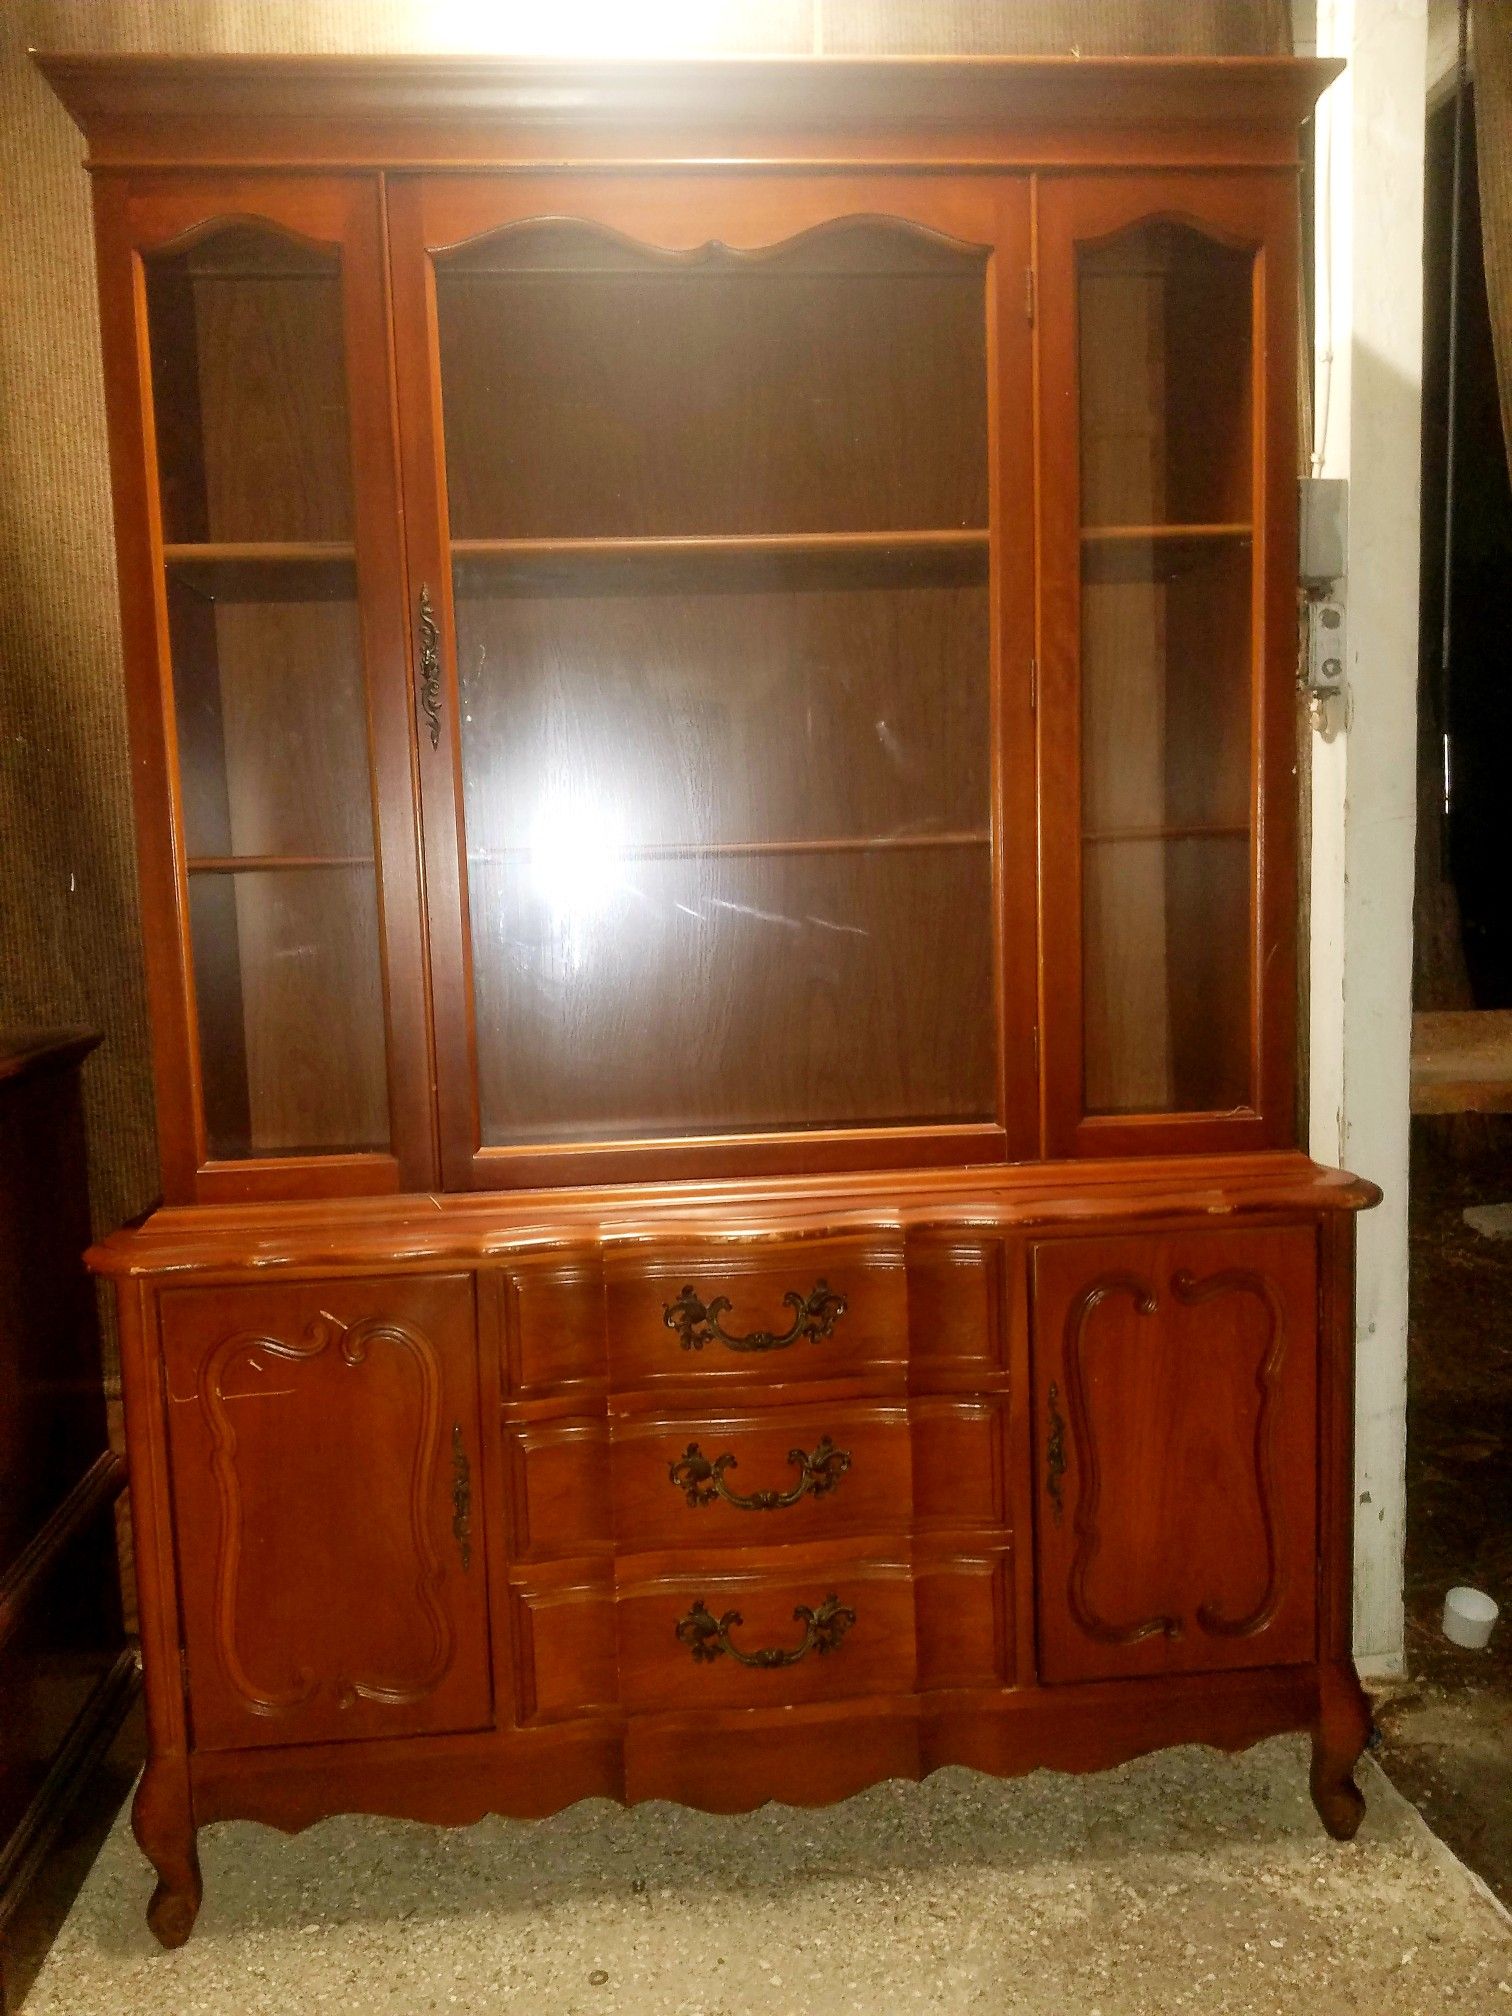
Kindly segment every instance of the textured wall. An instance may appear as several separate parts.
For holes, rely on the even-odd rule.
[[[817,52],[1258,53],[1287,47],[1287,0],[642,0],[557,0],[552,7],[485,0],[0,0],[0,775],[0,1022],[82,1021],[103,1029],[107,1040],[86,1071],[96,1226],[106,1228],[151,1202],[157,1181],[119,662],[119,645],[86,179],[80,138],[25,56],[27,48],[272,51],[648,49]]]
[[[1491,0],[1473,0],[1475,114],[1486,281],[1501,398],[1504,435],[1512,457],[1512,8]]]

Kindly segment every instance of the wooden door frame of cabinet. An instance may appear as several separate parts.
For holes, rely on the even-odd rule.
[[[1284,1147],[1295,1143],[1295,986],[1298,810],[1295,784],[1296,308],[1298,225],[1293,177],[1266,173],[1152,173],[1037,178],[1037,241],[1040,281],[1036,344],[1041,452],[1039,656],[1042,671],[1039,722],[1044,1152],[1063,1157]],[[1079,521],[1076,248],[1146,221],[1184,222],[1222,244],[1254,249],[1251,650],[1251,1079],[1254,1107],[1229,1113],[1085,1116],[1082,1087],[1080,670],[1081,558]],[[1043,929],[1051,917],[1064,920],[1059,933]]]
[[[438,747],[420,753],[443,1173],[452,1187],[503,1189],[523,1186],[1016,1160],[1036,1153],[1034,796],[1031,676],[1034,544],[1031,484],[1007,480],[1034,467],[1027,280],[1031,256],[1029,177],[1015,175],[922,177],[905,172],[799,178],[691,171],[647,177],[540,176],[386,177],[407,536],[412,580],[425,585],[440,633],[441,717]],[[635,241],[682,251],[716,240],[738,249],[765,248],[852,217],[886,217],[990,251],[987,327],[991,630],[990,635],[996,1119],[988,1124],[821,1128],[547,1147],[482,1147],[463,828],[462,758],[432,254],[534,218],[579,216]]]
[[[94,184],[98,272],[144,944],[153,1032],[159,1148],[165,1196],[172,1202],[360,1194],[429,1187],[437,1172],[415,789],[391,356],[379,177],[371,175],[206,174],[193,177],[103,173]],[[373,807],[390,1150],[216,1161],[207,1152],[195,1010],[185,844],[179,800],[174,700],[142,255],[192,239],[221,221],[260,224],[339,251],[365,712],[367,768]]]

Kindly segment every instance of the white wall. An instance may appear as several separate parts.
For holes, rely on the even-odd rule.
[[[1350,479],[1347,602],[1348,727],[1330,746],[1314,738],[1311,888],[1311,1149],[1318,1159],[1350,1168],[1381,1185],[1385,1201],[1360,1221],[1357,1311],[1356,1652],[1366,1672],[1402,1670],[1405,1477],[1409,1074],[1415,807],[1422,299],[1422,204],[1427,37],[1426,0],[1318,0],[1317,49],[1346,57],[1349,67],[1323,100],[1318,127],[1316,473]]]

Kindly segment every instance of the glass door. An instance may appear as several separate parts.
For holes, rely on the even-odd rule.
[[[170,858],[143,860],[148,937],[160,966],[178,953],[165,985],[183,1059],[160,1077],[169,1192],[239,1196],[422,1187],[433,1180],[404,651],[405,639],[377,187],[358,180],[134,189],[120,229],[135,265],[151,554],[124,586],[150,610],[157,668],[154,693],[174,822]],[[155,913],[167,896],[176,928],[163,930]],[[142,830],[162,827],[156,802]]]
[[[1046,910],[1080,925],[1046,937],[1046,1088],[1051,1152],[1104,1153],[1291,1140],[1295,880],[1291,693],[1295,403],[1287,368],[1294,346],[1293,250],[1287,205],[1267,183],[1197,178],[1056,182],[1042,196],[1046,681],[1041,784]]]
[[[1010,822],[1016,873],[1030,873],[1027,713],[1029,590],[1027,374],[1005,419],[992,332],[1004,268],[1011,270],[1023,362],[1027,199],[1018,184],[650,184],[410,182],[392,201],[411,554],[424,542],[414,621],[435,675],[421,702],[435,756],[422,765],[431,889],[451,889],[456,937],[433,920],[444,1154],[449,1180],[491,1183],[1000,1159],[1032,1138],[1032,921],[1023,882],[1005,892]],[[1015,734],[1004,735],[1007,651],[1016,653]]]

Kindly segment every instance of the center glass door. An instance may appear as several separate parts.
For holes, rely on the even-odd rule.
[[[982,1161],[1034,1152],[1030,571],[1025,189],[1003,180],[764,182],[741,177],[698,182],[408,178],[392,191],[396,294],[444,1161],[451,1184],[504,1184]]]

